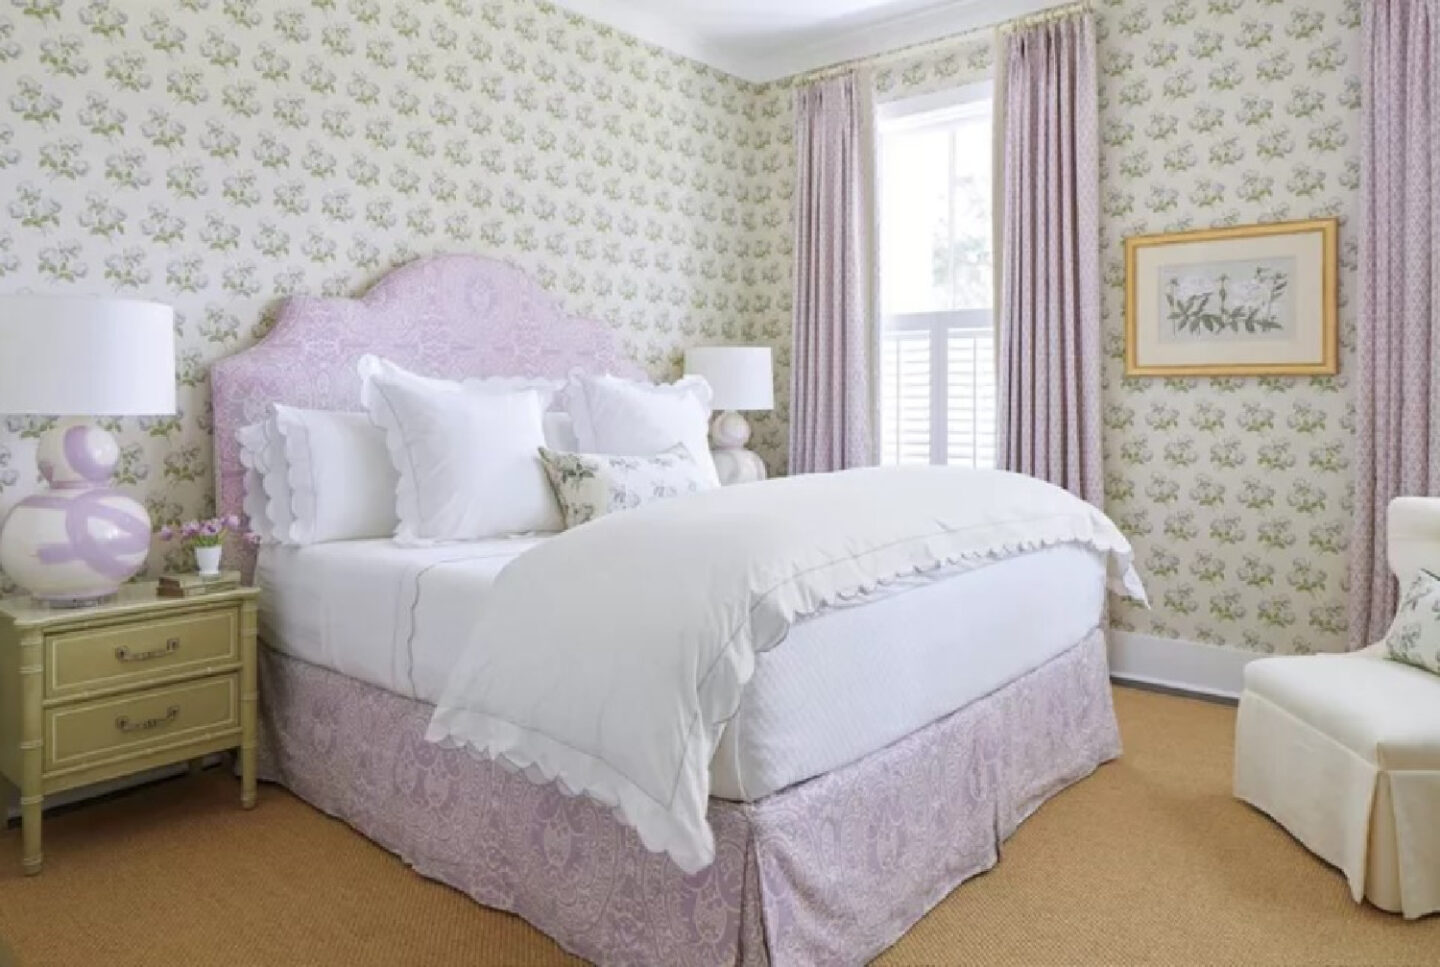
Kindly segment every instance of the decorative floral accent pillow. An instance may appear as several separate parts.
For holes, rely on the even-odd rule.
[[[1385,638],[1388,654],[1391,659],[1419,667],[1440,675],[1440,577],[1428,571],[1421,570],[1406,589],[1394,620]]]
[[[541,460],[562,510],[566,528],[572,528],[609,513],[630,509],[650,502],[713,489],[718,485],[693,458],[685,444],[679,444],[652,456],[623,456],[562,452],[543,447],[539,448]]]

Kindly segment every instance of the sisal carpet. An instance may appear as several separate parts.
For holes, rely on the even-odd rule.
[[[1229,797],[1234,710],[1227,707],[1128,689],[1116,689],[1126,755],[1044,806],[1009,842],[997,869],[960,887],[878,961],[888,967],[903,965],[1415,965],[1440,963],[1440,915],[1413,924],[1351,901],[1340,875],[1313,857],[1270,820]],[[0,966],[9,946],[18,965],[197,965],[545,965],[579,963],[516,917],[480,908],[462,895],[412,874],[399,860],[275,787],[264,786],[255,812],[240,811],[236,782],[214,769],[198,777],[173,780],[55,816],[47,823],[46,871],[28,880],[18,874],[18,829],[0,833]]]

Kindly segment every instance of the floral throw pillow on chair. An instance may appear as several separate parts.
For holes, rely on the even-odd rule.
[[[713,489],[717,484],[693,458],[684,444],[678,444],[653,456],[625,456],[560,452],[543,447],[539,449],[541,460],[562,510],[566,528],[572,528],[609,513],[633,508],[650,502]]]
[[[1385,638],[1388,658],[1440,674],[1440,577],[1422,569],[1405,590],[1394,620]]]

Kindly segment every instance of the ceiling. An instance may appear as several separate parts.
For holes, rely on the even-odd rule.
[[[750,81],[766,81],[978,28],[1053,5],[1058,0],[554,0],[558,5]]]

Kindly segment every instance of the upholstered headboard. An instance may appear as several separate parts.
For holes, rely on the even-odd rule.
[[[574,369],[638,377],[638,367],[621,356],[610,329],[604,323],[567,316],[554,299],[518,268],[506,263],[468,255],[441,255],[417,260],[384,276],[360,299],[293,297],[284,302],[271,333],[253,347],[216,363],[211,370],[218,512],[242,514],[243,480],[236,430],[263,417],[270,402],[320,409],[359,409],[360,382],[354,368],[360,355],[373,352],[423,374],[451,377],[505,375],[563,377]]]

